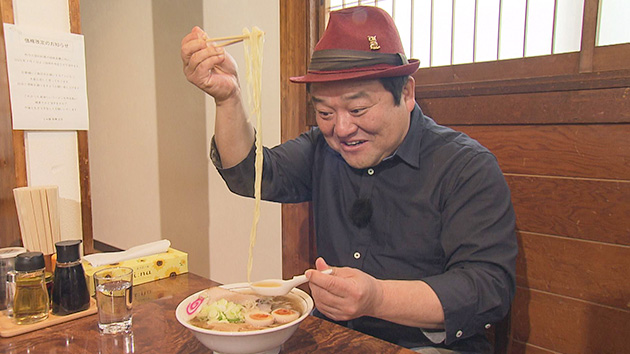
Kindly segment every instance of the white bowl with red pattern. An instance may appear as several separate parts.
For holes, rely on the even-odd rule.
[[[199,296],[203,290],[189,296],[176,307],[176,318],[184,327],[188,328],[203,345],[212,350],[217,354],[276,354],[280,352],[281,347],[295,332],[303,320],[312,312],[314,304],[310,295],[298,288],[294,288],[290,293],[298,297],[302,310],[302,314],[297,320],[275,327],[252,331],[234,332],[229,332],[200,328],[188,322],[190,309],[199,305]],[[220,286],[226,289],[238,291],[250,291],[249,283],[236,283]]]

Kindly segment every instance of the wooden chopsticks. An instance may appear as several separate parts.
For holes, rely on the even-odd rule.
[[[59,197],[58,186],[38,186],[34,187],[22,187],[13,189],[14,197],[17,211],[21,234],[22,242],[25,248],[30,251],[40,251],[46,255],[55,253],[55,243],[60,241],[61,237],[59,207]]]
[[[248,36],[250,35],[239,35],[235,36],[230,36],[222,37],[210,38],[206,39],[206,42],[213,42],[217,43],[216,45],[216,46],[221,47],[226,46],[240,42],[250,37]],[[219,42],[224,42],[222,43],[218,43]]]

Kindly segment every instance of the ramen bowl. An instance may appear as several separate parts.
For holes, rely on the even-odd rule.
[[[305,292],[295,287],[288,295],[295,298],[302,309],[300,317],[294,321],[274,327],[251,331],[233,332],[205,329],[189,323],[186,310],[191,303],[198,299],[203,290],[191,295],[182,301],[176,308],[176,318],[184,327],[188,328],[201,343],[216,354],[276,354],[280,352],[282,344],[292,336],[300,324],[311,312],[314,306],[312,298]],[[241,292],[249,292],[249,283],[236,283],[220,286],[226,289]]]

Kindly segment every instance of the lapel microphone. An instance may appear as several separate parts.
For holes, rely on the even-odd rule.
[[[358,198],[353,204],[349,212],[349,216],[353,224],[359,228],[364,228],[368,225],[370,221],[372,216],[373,210],[372,204],[370,199],[362,198]]]

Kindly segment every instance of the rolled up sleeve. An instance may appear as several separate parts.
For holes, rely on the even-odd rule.
[[[263,147],[263,164],[261,193],[264,200],[285,203],[297,203],[311,200],[312,192],[312,177],[311,177],[314,146],[313,142],[317,137],[318,133],[312,130],[273,148]],[[229,168],[223,168],[220,156],[213,136],[210,149],[210,157],[217,170],[227,185],[230,191],[241,196],[253,197],[254,193],[255,165],[256,148],[254,143],[247,156],[238,164]]]
[[[517,245],[515,235],[515,219],[509,189],[493,155],[488,153],[482,153],[474,156],[459,172],[451,184],[448,195],[443,202],[441,242],[447,260],[445,273],[422,279],[434,290],[442,304],[445,318],[446,344],[481,333],[491,324],[500,321],[508,312],[515,290],[515,264],[517,252]]]

